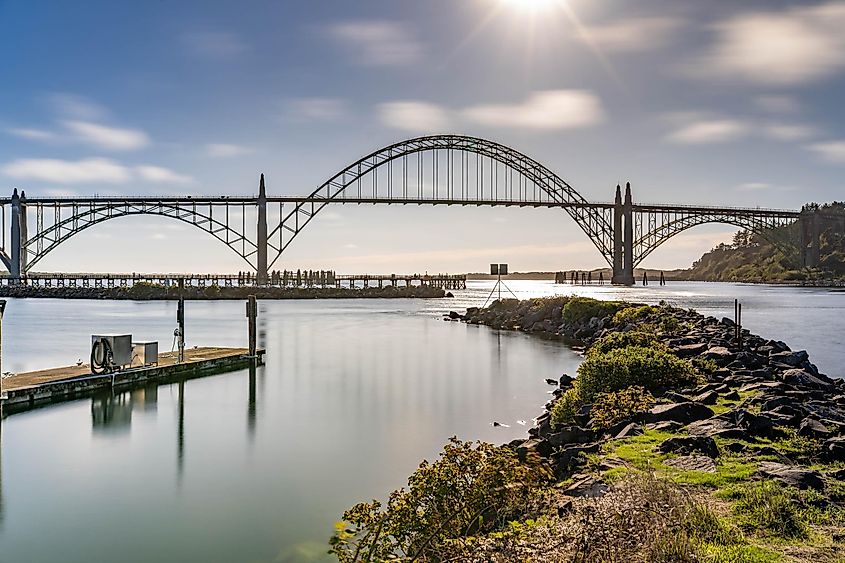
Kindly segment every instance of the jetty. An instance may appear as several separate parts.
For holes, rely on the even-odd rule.
[[[265,349],[257,349],[252,356],[248,348],[210,347],[185,348],[183,361],[179,361],[178,352],[164,352],[158,355],[158,361],[151,365],[132,366],[105,374],[94,374],[88,363],[16,374],[3,378],[0,402],[5,407],[13,407],[15,411],[31,408],[41,403],[83,397],[104,389],[126,387],[155,380],[165,380],[176,377],[195,377],[244,369],[257,365],[263,365]]]

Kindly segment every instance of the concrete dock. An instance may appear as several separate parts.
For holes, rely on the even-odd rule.
[[[92,373],[89,364],[82,364],[22,373],[3,378],[0,399],[4,406],[16,406],[15,411],[40,403],[85,396],[95,391],[112,387],[116,388],[153,380],[161,380],[179,376],[193,377],[243,369],[253,365],[262,365],[265,351],[259,348],[255,358],[250,357],[248,348],[199,347],[186,349],[184,362],[179,363],[177,352],[165,352],[158,355],[158,364],[125,368],[110,374],[98,375]]]

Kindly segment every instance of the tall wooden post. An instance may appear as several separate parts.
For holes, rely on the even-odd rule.
[[[253,295],[249,295],[246,307],[246,315],[248,319],[249,341],[249,356],[253,358],[257,358],[257,333],[256,320],[258,315],[258,311],[256,297]]]
[[[177,308],[178,342],[178,359],[179,363],[184,362],[185,338],[185,311],[184,288],[184,278],[179,278],[178,284],[179,290],[179,296]]]

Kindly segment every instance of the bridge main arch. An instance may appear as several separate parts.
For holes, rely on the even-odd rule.
[[[285,214],[278,226],[268,233],[269,246],[276,253],[268,266],[274,265],[284,251],[321,210],[331,203],[359,203],[364,200],[376,203],[446,205],[507,205],[561,207],[570,215],[593,242],[608,263],[612,265],[612,208],[592,205],[570,185],[544,165],[516,150],[496,142],[480,138],[460,135],[435,135],[409,139],[379,149],[363,157],[336,173]],[[409,173],[416,176],[415,191],[409,189]],[[500,177],[499,169],[492,164],[497,163],[504,167],[504,177]],[[469,163],[468,155],[475,155],[475,163]],[[371,184],[364,184],[363,179],[369,175]],[[423,155],[430,156],[430,162],[423,162]],[[475,190],[468,184],[476,180]]]

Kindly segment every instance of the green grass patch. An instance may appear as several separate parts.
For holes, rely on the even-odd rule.
[[[768,480],[749,484],[736,489],[734,496],[733,512],[737,523],[745,532],[758,532],[765,536],[769,536],[786,540],[799,540],[808,538],[808,526],[799,509],[799,505],[788,489],[775,481]]]
[[[704,543],[699,545],[699,550],[707,558],[703,560],[712,563],[776,563],[783,560],[782,555],[757,546],[748,544],[730,545],[722,545],[710,543]]]
[[[563,308],[563,320],[568,323],[580,323],[587,322],[594,317],[599,318],[615,315],[625,304],[619,301],[605,301],[582,297],[571,297]]]

